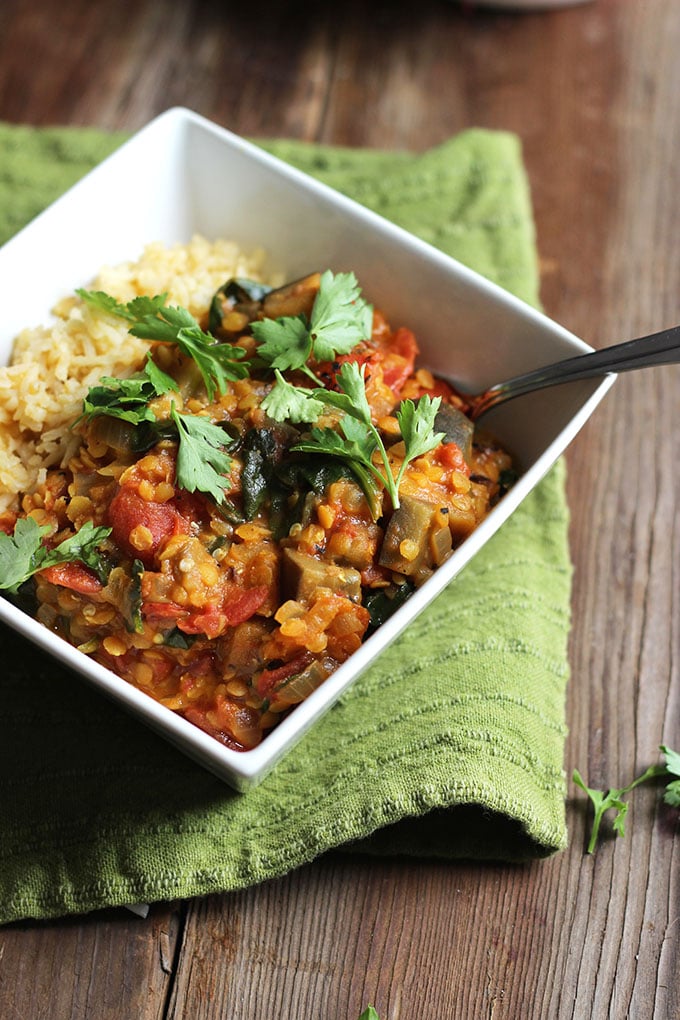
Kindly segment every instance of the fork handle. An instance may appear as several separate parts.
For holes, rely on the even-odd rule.
[[[542,367],[491,387],[473,403],[471,417],[475,420],[487,411],[501,403],[532,391],[572,381],[645,368],[680,362],[680,324],[653,334],[580,355]]]

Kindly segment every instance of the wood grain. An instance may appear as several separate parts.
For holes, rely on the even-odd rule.
[[[546,310],[596,347],[680,321],[680,63],[680,8],[670,0],[648,0],[644,5],[605,0],[556,13],[518,15],[429,0],[416,7],[374,2],[369,19],[358,0],[321,9],[307,2],[230,7],[215,0],[140,0],[128,11],[114,1],[6,0],[0,8],[0,118],[15,122],[89,124],[133,130],[173,103],[187,105],[240,133],[258,137],[282,135],[339,144],[422,149],[471,124],[511,130],[521,136],[532,186]],[[0,931],[0,1015],[4,1018],[203,1018],[302,1017],[353,1020],[370,1000],[383,1020],[485,1018],[500,1020],[559,1018],[680,1018],[678,814],[662,806],[658,788],[635,792],[626,840],[606,840],[593,858],[583,855],[588,822],[584,799],[571,787],[570,850],[547,862],[521,867],[382,860],[335,853],[279,881],[234,894],[154,907],[146,922],[118,912],[48,924],[13,925]],[[678,500],[680,369],[622,377],[569,450],[571,537],[575,569],[566,769],[581,768],[593,786],[622,785],[657,758],[660,741],[679,747],[680,523]]]

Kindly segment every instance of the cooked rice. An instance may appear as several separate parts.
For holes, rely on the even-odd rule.
[[[139,368],[149,343],[130,335],[124,322],[93,313],[76,295],[64,298],[54,309],[54,321],[49,325],[25,329],[15,340],[10,366],[0,366],[0,513],[16,506],[17,496],[43,482],[47,468],[65,464],[78,442],[68,427],[80,412],[84,394],[104,376],[123,377]],[[260,280],[264,256],[260,250],[248,255],[234,243],[222,240],[212,243],[196,235],[188,245],[166,246],[157,242],[148,245],[138,261],[101,269],[89,288],[106,291],[124,303],[140,295],[168,294],[168,304],[179,304],[197,316],[203,312],[216,289],[234,275]]]

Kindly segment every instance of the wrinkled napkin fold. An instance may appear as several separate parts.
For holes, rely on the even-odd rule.
[[[565,846],[563,750],[571,576],[562,463],[558,465],[462,574],[342,698],[256,790],[238,795],[9,630],[0,631],[4,664],[0,681],[0,923],[28,917],[48,917],[134,902],[178,898],[244,887],[283,874],[334,847],[378,853],[517,861],[547,856]],[[402,225],[532,303],[537,303],[537,268],[529,194],[517,138],[506,133],[470,130],[422,154],[354,150],[285,142],[264,143],[271,151]],[[4,240],[119,144],[123,137],[88,129],[43,129],[0,124],[0,240]]]

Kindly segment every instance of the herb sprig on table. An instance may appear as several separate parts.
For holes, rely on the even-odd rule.
[[[613,822],[614,832],[620,836],[625,836],[625,823],[629,805],[623,798],[639,785],[657,778],[672,776],[676,777],[667,784],[664,794],[664,802],[672,806],[680,808],[680,754],[661,744],[660,749],[666,758],[665,764],[652,765],[624,788],[612,788],[606,791],[589,788],[586,784],[578,770],[574,770],[572,779],[589,797],[594,807],[595,813],[587,853],[592,854],[596,846],[602,821],[606,812],[612,809],[616,812]]]

